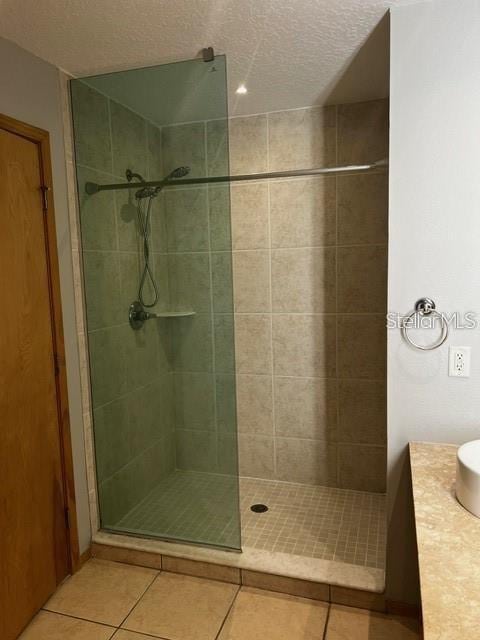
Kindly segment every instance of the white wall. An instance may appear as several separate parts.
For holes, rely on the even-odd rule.
[[[480,319],[480,0],[436,0],[394,8],[391,13],[391,71],[390,170],[389,311],[407,312],[418,298],[426,295],[434,299],[439,310],[447,312],[475,311]],[[387,583],[391,599],[412,600],[415,587],[415,549],[406,447],[409,440],[417,440],[459,443],[480,436],[480,330],[453,330],[446,345],[431,353],[412,350],[403,343],[398,330],[390,330],[388,338],[388,414],[389,464],[388,495],[390,523]],[[448,345],[472,346],[472,369],[470,379],[456,379],[447,377]]]
[[[53,176],[53,186],[56,216],[56,225],[60,270],[60,279],[63,314],[70,413],[77,509],[79,526],[80,552],[84,551],[90,544],[90,528],[86,480],[79,364],[74,305],[74,295],[66,184],[65,159],[59,77],[59,73],[56,68],[10,42],[0,38],[0,113],[4,114],[49,131],[51,148]]]

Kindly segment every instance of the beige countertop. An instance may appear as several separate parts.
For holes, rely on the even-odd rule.
[[[424,633],[425,640],[471,640],[480,639],[480,521],[461,506],[455,496],[456,445],[410,442],[410,456],[419,562]]]

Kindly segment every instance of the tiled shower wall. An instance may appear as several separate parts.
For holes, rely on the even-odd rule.
[[[89,198],[84,192],[85,181],[104,182],[125,181],[125,168],[130,167],[143,175],[156,177],[162,171],[160,130],[129,110],[79,82],[74,82],[72,92],[75,123],[77,177],[79,182],[79,197],[89,350],[98,488],[104,526],[113,525],[175,467],[173,387],[168,357],[170,336],[167,322],[148,323],[139,331],[133,332],[128,323],[128,305],[137,298],[140,247],[135,202],[127,192],[103,192]],[[162,220],[155,202],[152,249],[163,252],[164,232],[156,227]],[[168,287],[161,282],[162,305],[168,306]],[[159,269],[160,275],[166,279],[166,270]],[[158,262],[156,252],[153,261]]]
[[[385,327],[387,264],[387,174],[380,173],[337,177],[313,177],[231,184],[231,199],[239,450],[241,475],[380,492],[385,490],[386,425],[385,404]],[[173,336],[174,347],[190,332],[189,364],[176,364],[176,404],[177,466],[188,469],[207,470],[233,468],[231,439],[234,432],[232,396],[231,311],[228,295],[222,297],[222,286],[229,294],[230,255],[228,189],[213,185],[165,192],[166,229],[169,240],[170,290],[181,290],[180,302],[200,312],[191,325],[174,325],[184,335]],[[375,102],[302,109],[229,119],[230,169],[232,174],[368,163],[388,157],[388,102]],[[228,174],[225,122],[220,120],[163,127],[162,138],[167,172],[179,165],[189,165],[196,176]]]
[[[304,178],[232,185],[233,268],[234,280],[239,446],[241,475],[383,492],[386,479],[386,343],[385,318],[387,294],[387,173]],[[368,163],[388,157],[388,102],[382,101],[286,111],[232,119],[230,125],[231,170],[232,174]]]
[[[359,176],[301,178],[233,184],[231,194],[240,471],[242,475],[377,491],[385,488],[385,354],[387,179],[384,173]],[[162,295],[159,308],[196,310],[192,319],[148,323],[136,334],[124,322],[126,300],[137,298],[139,239],[135,224],[135,202],[127,193],[101,194],[81,204],[86,283],[93,277],[100,297],[92,304],[97,311],[89,318],[96,429],[96,446],[106,465],[98,472],[115,517],[140,499],[162,475],[174,468],[232,472],[235,468],[233,324],[230,282],[232,268],[228,187],[213,186],[165,190],[155,204],[152,233],[153,260]],[[247,173],[368,162],[387,157],[387,102],[376,102],[264,114],[230,119],[230,173]],[[80,180],[123,181],[127,165],[154,179],[180,165],[190,165],[193,175],[227,174],[225,122],[219,121],[164,127],[161,131],[133,113],[97,94],[84,117],[86,139],[95,140],[94,148],[80,149]],[[111,443],[120,440],[123,446],[112,451]],[[118,505],[119,486],[125,489]]]

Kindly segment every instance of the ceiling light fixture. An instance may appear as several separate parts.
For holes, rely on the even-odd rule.
[[[236,90],[236,94],[243,95],[247,93],[247,89],[245,85],[246,84],[240,84]]]

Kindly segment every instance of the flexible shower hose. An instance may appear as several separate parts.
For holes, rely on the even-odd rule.
[[[142,305],[147,308],[154,307],[158,300],[158,290],[156,282],[150,266],[150,248],[149,244],[150,228],[150,221],[151,207],[155,194],[148,197],[148,202],[146,206],[146,211],[142,210],[142,200],[138,198],[138,216],[140,228],[143,239],[143,249],[144,265],[140,281],[138,293],[138,298]],[[148,281],[153,291],[153,301],[147,302],[145,298],[144,291]]]

